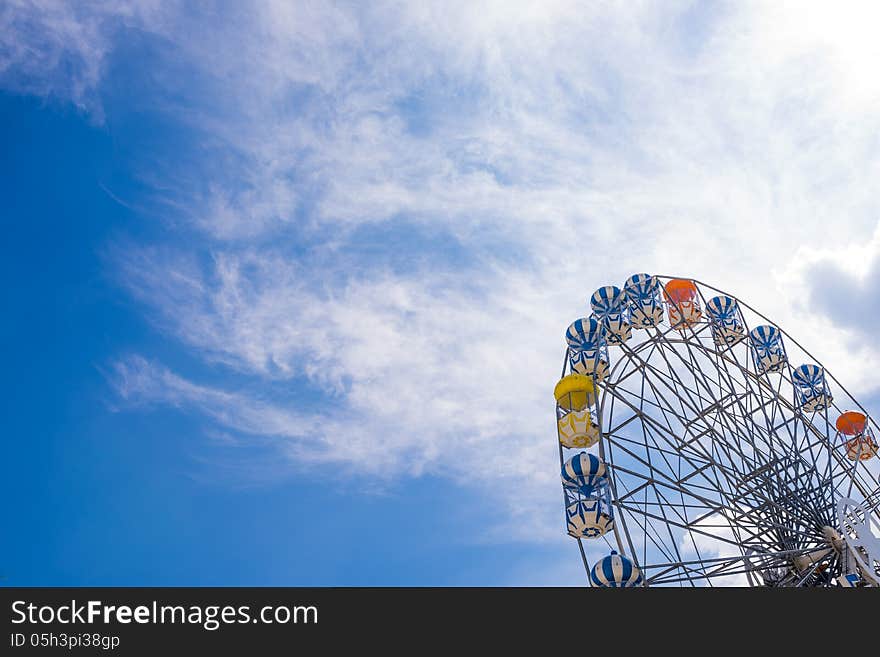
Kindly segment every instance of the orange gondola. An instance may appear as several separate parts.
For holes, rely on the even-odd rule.
[[[667,303],[668,317],[671,325],[678,330],[683,330],[700,320],[703,314],[700,307],[698,290],[696,285],[693,281],[686,279],[671,279],[664,287],[664,297]]]
[[[867,426],[867,419],[865,415],[856,411],[846,411],[839,416],[835,424],[837,430],[845,439],[847,458],[854,461],[859,460],[868,460],[877,454],[878,448],[871,428]]]

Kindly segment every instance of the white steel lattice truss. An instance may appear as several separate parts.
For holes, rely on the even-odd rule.
[[[830,406],[818,412],[806,412],[793,387],[792,374],[799,363],[819,363],[782,331],[788,361],[778,374],[758,372],[747,332],[757,324],[773,323],[739,300],[746,337],[734,345],[716,344],[707,315],[681,331],[671,327],[667,316],[657,327],[634,330],[629,341],[609,347],[611,366],[603,381],[593,380],[598,392],[592,410],[602,438],[591,450],[608,465],[614,528],[599,539],[576,538],[589,576],[588,550],[598,542],[627,556],[641,571],[644,585],[715,586],[722,585],[839,586],[847,575],[860,585],[875,585],[880,577],[880,556],[859,543],[857,525],[868,544],[877,530],[877,511],[880,501],[878,458],[850,461],[834,420],[845,410],[863,409],[827,371],[823,372],[835,398]],[[726,294],[694,280],[704,309],[709,295]],[[560,464],[577,452],[560,447]],[[564,489],[566,507],[576,498]],[[877,425],[868,417],[867,423],[878,436]],[[671,277],[656,276],[661,285]],[[569,363],[567,350],[563,376]]]

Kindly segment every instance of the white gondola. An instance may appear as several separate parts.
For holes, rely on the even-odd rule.
[[[565,413],[557,420],[559,440],[562,445],[567,448],[588,448],[600,441],[600,433],[599,426],[593,421],[588,409]]]
[[[590,300],[590,305],[594,315],[604,327],[606,338],[609,344],[616,345],[623,344],[631,338],[632,328],[628,318],[628,310],[626,296],[623,291],[615,286],[605,286],[595,291]]]
[[[878,452],[878,445],[871,430],[867,429],[864,433],[856,437],[846,441],[846,454],[848,459],[852,461],[862,461],[870,459],[876,456]]]
[[[566,461],[561,470],[562,483],[567,495],[576,498],[566,507],[567,527],[569,535],[580,538],[595,538],[603,535],[613,527],[613,515],[610,499],[609,483],[604,462],[594,455],[581,451]]]
[[[647,328],[657,326],[663,321],[663,306],[659,296],[660,284],[658,279],[651,275],[642,273],[631,276],[624,285],[624,291],[629,307],[630,321],[633,328]]]
[[[719,346],[736,344],[745,338],[745,329],[738,304],[733,298],[723,295],[711,298],[705,306],[710,320],[714,342]]]
[[[595,317],[577,319],[568,328],[566,332],[566,340],[568,344],[569,365],[572,372],[590,376],[595,375],[597,381],[602,382],[608,374],[610,363],[606,341],[604,328]]]
[[[824,371],[816,365],[808,364],[794,369],[792,373],[792,381],[795,387],[799,404],[803,411],[811,413],[821,411],[829,407],[834,399],[826,385]]]
[[[787,357],[782,340],[781,332],[776,327],[768,325],[761,325],[752,330],[750,334],[753,358],[758,372],[763,373],[779,372],[784,368],[787,362]]]

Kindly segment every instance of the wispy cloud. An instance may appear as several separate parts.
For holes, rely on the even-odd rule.
[[[196,405],[216,421],[234,430],[253,435],[286,437],[292,439],[300,439],[314,435],[317,423],[315,418],[309,418],[255,399],[248,399],[236,394],[194,384],[173,373],[163,366],[139,356],[132,356],[116,362],[109,375],[115,389],[122,399],[137,404],[165,404],[179,407]]]
[[[130,261],[135,272],[164,270],[159,280],[131,277],[129,287],[159,311],[158,323],[209,358],[263,381],[263,390],[270,396],[293,381],[319,391],[324,401],[293,417],[278,404],[261,405],[244,395],[232,395],[187,382],[138,358],[119,365],[118,389],[127,399],[146,398],[200,408],[210,417],[236,430],[291,439],[282,450],[294,459],[338,463],[381,477],[439,474],[480,489],[486,489],[516,517],[559,497],[553,437],[546,437],[547,413],[552,417],[550,386],[560,368],[558,325],[566,315],[553,316],[552,295],[526,276],[485,272],[483,282],[459,281],[450,273],[401,278],[385,273],[327,290],[298,264],[264,252],[218,256],[200,281],[183,265],[167,261],[144,268],[139,260]],[[543,531],[532,519],[518,528],[523,534]],[[173,295],[164,285],[174,279]],[[187,313],[172,313],[173,308],[187,308]]]
[[[75,3],[57,2],[50,0],[9,0],[0,7],[0,84],[5,89],[20,93],[33,94],[74,104],[100,122],[103,118],[103,110],[99,98],[99,90],[108,57],[116,46],[116,39],[123,28],[147,25],[154,33],[162,29],[166,14],[171,14],[174,3],[163,3],[152,0],[121,0],[110,3],[89,0]]]

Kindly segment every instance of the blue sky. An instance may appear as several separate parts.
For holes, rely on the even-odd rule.
[[[232,3],[44,3],[15,0],[0,9],[0,85],[4,301],[3,450],[4,537],[0,547],[0,574],[19,585],[282,584],[579,584],[578,553],[563,531],[550,394],[561,364],[564,328],[584,311],[592,290],[640,271],[694,276],[740,296],[790,331],[868,406],[876,397],[877,351],[848,307],[872,317],[878,251],[879,91],[870,6],[761,3],[613,3],[590,9],[567,3],[482,4]]]
[[[476,495],[435,477],[420,477],[363,488],[331,467],[289,473],[270,444],[226,446],[201,419],[172,408],[121,408],[105,374],[118,354],[145,350],[180,368],[203,371],[187,351],[157,332],[108,271],[106,248],[116,239],[147,240],[156,235],[137,213],[121,205],[104,190],[111,184],[138,186],[129,178],[114,141],[125,137],[91,125],[69,108],[48,106],[39,100],[8,95],[1,100],[6,148],[2,166],[6,227],[2,261],[9,282],[4,299],[19,321],[2,323],[7,366],[4,378],[4,488],[6,537],[2,548],[5,582],[20,585],[232,584],[375,585],[502,583],[519,567],[527,580],[529,559],[554,559],[554,551],[544,546],[507,545],[473,540],[493,518],[491,507],[475,504]]]

